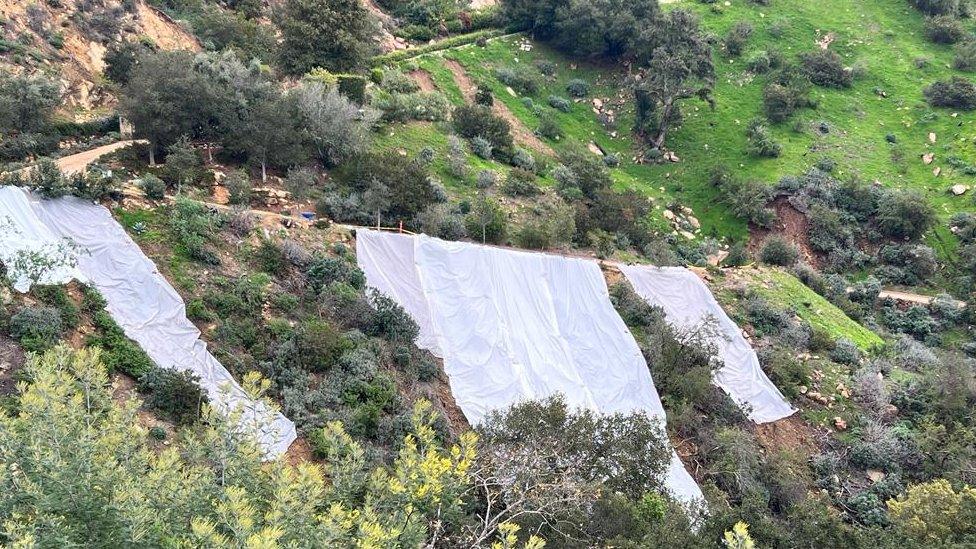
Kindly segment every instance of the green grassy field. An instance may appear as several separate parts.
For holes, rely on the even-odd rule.
[[[500,100],[531,130],[539,126],[536,113],[495,78],[495,68],[546,60],[556,63],[557,72],[532,99],[534,105],[554,112],[566,138],[547,142],[558,152],[568,141],[595,142],[606,151],[619,153],[623,163],[612,172],[618,187],[638,189],[655,199],[659,211],[674,201],[691,207],[702,223],[702,234],[736,240],[747,236],[747,226],[717,202],[716,192],[707,183],[709,171],[722,165],[743,176],[772,184],[785,175],[800,173],[825,156],[837,162],[837,175],[922,192],[944,217],[973,206],[972,194],[956,198],[947,192],[954,183],[976,184],[976,179],[947,163],[951,156],[976,165],[973,128],[974,114],[927,107],[921,90],[932,81],[959,73],[951,68],[952,47],[930,44],[923,36],[923,18],[903,0],[822,0],[818,2],[779,0],[766,7],[742,1],[707,5],[688,0],[671,4],[698,11],[706,28],[720,37],[737,21],[749,21],[755,28],[744,54],[731,60],[718,47],[714,53],[717,75],[714,112],[701,102],[687,101],[683,126],[671,133],[667,146],[682,159],[677,163],[638,165],[632,162],[636,148],[629,131],[633,117],[629,93],[624,85],[621,70],[605,64],[575,63],[542,44],[533,41],[531,51],[523,51],[524,36],[510,36],[491,40],[486,47],[468,45],[407,60],[402,66],[427,69],[437,86],[455,103],[461,100],[460,90],[443,64],[444,58],[459,61],[476,83],[489,85]],[[819,107],[800,111],[790,120],[770,128],[784,148],[780,158],[762,159],[748,155],[744,129],[751,119],[761,115],[761,92],[767,76],[754,76],[746,70],[746,60],[757,51],[780,51],[790,60],[817,47],[816,42],[829,32],[835,36],[831,45],[859,75],[852,88],[839,90],[814,87],[812,94]],[[573,105],[572,113],[561,113],[547,107],[550,94],[566,96],[565,85],[572,77],[585,79],[593,86],[589,97]],[[616,139],[600,124],[589,103],[592,98],[610,99],[616,115]],[[952,238],[942,227],[929,236],[929,243],[945,252],[953,246]],[[408,130],[421,141],[432,142],[442,138],[431,135],[447,128],[428,127]],[[928,152],[936,153],[932,165],[922,164],[921,155]],[[933,176],[935,166],[943,169],[940,177]]]

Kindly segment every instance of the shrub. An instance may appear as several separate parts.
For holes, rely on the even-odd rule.
[[[967,31],[964,25],[957,18],[950,16],[942,15],[927,18],[925,24],[925,35],[932,42],[940,44],[954,44],[960,41],[967,35]]]
[[[325,256],[312,259],[306,271],[306,276],[310,285],[315,292],[319,292],[324,288],[336,282],[340,282],[348,284],[354,288],[362,290],[365,286],[365,276],[359,268],[345,259],[335,257]]]
[[[563,132],[556,119],[556,118],[551,111],[546,111],[539,115],[539,125],[536,131],[537,134],[545,138],[555,140],[559,139],[563,134]]]
[[[753,27],[749,22],[743,21],[739,21],[731,28],[723,39],[722,44],[727,54],[731,57],[737,57],[741,54],[753,31]]]
[[[853,82],[852,72],[845,68],[842,60],[837,53],[826,49],[818,49],[812,52],[806,53],[800,56],[804,72],[813,83],[824,87],[847,88],[851,86]]]
[[[924,13],[930,15],[956,15],[960,14],[961,4],[960,0],[910,0],[911,4]]]
[[[760,254],[760,259],[766,264],[788,267],[793,265],[799,259],[799,251],[797,247],[780,236],[773,236],[766,239]]]
[[[572,102],[565,98],[559,96],[553,95],[548,96],[548,104],[552,107],[562,112],[567,113],[571,111],[572,106]]]
[[[383,111],[383,119],[389,121],[404,122],[409,120],[432,121],[430,122],[445,120],[450,109],[451,104],[444,94],[436,91],[426,92],[418,91],[410,93],[394,93],[387,97],[378,98],[375,103],[378,108]]]
[[[246,205],[250,203],[252,191],[252,187],[249,175],[242,170],[235,170],[226,177],[224,184],[228,192],[228,202],[233,205]]]
[[[767,51],[760,51],[754,53],[747,59],[746,64],[748,70],[756,74],[763,74],[769,71],[772,67],[772,61]]]
[[[227,220],[228,228],[236,235],[240,237],[247,236],[257,225],[257,221],[256,216],[245,207],[236,207],[231,210]]]
[[[152,174],[144,174],[139,181],[139,188],[142,190],[146,197],[152,200],[160,200],[164,198],[166,189],[166,184],[159,178]]]
[[[584,80],[576,78],[578,79],[573,79],[568,82],[566,88],[567,93],[572,97],[581,98],[586,97],[589,93],[589,84]]]
[[[767,227],[771,225],[775,218],[775,212],[766,206],[773,195],[772,188],[760,182],[750,180],[744,181],[738,178],[723,168],[718,168],[711,174],[711,183],[721,191],[724,200],[736,215],[746,219],[757,225]]]
[[[935,82],[923,90],[929,104],[935,107],[957,108],[964,110],[971,110],[976,109],[976,84],[966,78],[955,76],[948,80]]]
[[[479,137],[488,141],[493,148],[507,156],[512,149],[513,141],[510,124],[504,119],[493,114],[489,108],[479,105],[464,105],[456,108],[453,114],[453,125],[456,131],[460,136],[470,140]]]
[[[432,204],[417,216],[416,223],[421,232],[447,240],[458,240],[466,235],[463,218],[449,203]]]
[[[499,178],[498,173],[492,170],[480,170],[476,176],[476,187],[479,189],[488,189],[494,187],[498,182]]]
[[[419,84],[411,77],[398,70],[392,69],[382,70],[382,78],[379,86],[384,90],[392,94],[405,94],[414,92],[419,90]]]
[[[976,71],[976,39],[969,39],[957,44],[954,49],[954,56],[953,65],[955,69],[970,72]]]
[[[102,360],[109,371],[116,371],[124,373],[138,381],[144,374],[157,367],[154,363],[138,345],[126,337],[122,329],[104,309],[104,302],[100,295],[95,294],[90,298],[86,294],[86,300],[92,301],[86,308],[93,312],[92,319],[97,332],[86,338],[85,346],[96,346],[102,348]]]
[[[507,216],[499,204],[491,198],[481,194],[472,205],[470,210],[465,219],[465,225],[468,233],[472,238],[479,239],[484,243],[500,243],[505,239],[507,228]]]
[[[169,228],[179,245],[183,247],[190,258],[210,264],[219,264],[219,259],[212,249],[209,243],[213,238],[218,228],[223,222],[223,217],[216,213],[212,213],[202,204],[181,196],[177,198],[171,209],[168,222]]]
[[[199,385],[199,377],[188,370],[177,370],[153,367],[139,379],[139,390],[145,394],[144,403],[148,407],[160,412],[178,424],[182,425],[189,424],[199,417],[202,404],[207,403],[207,395]]]
[[[534,172],[536,168],[536,163],[535,159],[530,152],[517,146],[511,160],[511,164],[515,167],[524,170]]]
[[[944,545],[967,544],[976,533],[976,489],[964,486],[956,492],[948,480],[938,479],[927,483],[919,484],[909,487],[904,495],[887,503],[892,524],[898,529],[921,544]]]
[[[419,328],[417,324],[401,306],[392,299],[380,293],[370,290],[370,297],[374,308],[374,312],[364,325],[364,331],[367,335],[383,337],[391,341],[401,343],[413,343],[419,335]]]
[[[841,364],[852,365],[859,363],[860,359],[860,351],[856,345],[850,340],[845,338],[841,338],[836,341],[833,349],[830,354],[832,360]]]
[[[502,190],[505,194],[515,197],[530,197],[538,195],[541,191],[535,181],[536,176],[533,172],[518,168],[513,168],[506,177]]]
[[[505,67],[496,69],[495,74],[497,79],[521,94],[528,95],[535,95],[541,87],[542,83],[542,79],[539,72],[530,67],[523,65],[519,65],[513,68]]]
[[[494,103],[494,100],[492,92],[490,88],[483,85],[479,85],[476,92],[475,97],[475,103],[484,106],[488,107],[492,107]]]
[[[56,308],[48,306],[30,306],[22,309],[10,318],[9,327],[11,337],[17,339],[25,350],[29,351],[40,352],[51,348],[57,343],[61,336],[64,328],[60,311]]]
[[[263,272],[275,275],[283,275],[287,270],[287,264],[281,247],[272,240],[268,238],[262,238],[261,242],[254,253],[254,257],[259,269]]]
[[[284,181],[284,186],[294,199],[299,200],[307,198],[311,190],[315,188],[317,184],[317,178],[314,170],[305,167],[290,168]]]
[[[774,140],[767,127],[763,125],[759,119],[753,119],[747,128],[746,135],[748,142],[748,147],[750,154],[761,157],[773,158],[777,157],[781,154],[782,148],[781,144]]]
[[[477,156],[485,160],[492,160],[494,148],[490,141],[481,136],[477,136],[471,139],[471,151]]]
[[[534,64],[537,70],[542,74],[546,76],[554,76],[556,73],[556,66],[553,62],[546,59],[540,59],[536,60]]]
[[[878,201],[877,220],[879,227],[884,234],[893,238],[914,239],[919,237],[935,225],[937,218],[933,206],[919,193],[912,191],[891,191],[882,195]]]

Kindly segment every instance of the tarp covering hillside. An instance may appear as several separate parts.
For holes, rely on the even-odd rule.
[[[477,424],[492,410],[505,408],[521,400],[544,398],[561,392],[570,404],[608,413],[641,410],[664,421],[664,410],[639,347],[611,304],[601,269],[592,261],[437,240],[426,236],[411,236],[359,230],[357,234],[357,258],[370,286],[398,301],[420,325],[419,344],[443,359],[455,399],[470,422]],[[665,483],[680,500],[688,501],[702,498],[701,491],[674,454]]]
[[[241,410],[241,428],[256,434],[269,455],[278,455],[284,452],[296,437],[295,425],[280,413],[271,416],[264,404],[251,400],[229,373],[208,350],[197,329],[186,317],[184,303],[177,293],[104,207],[73,197],[50,200],[37,200],[22,189],[7,187],[0,190],[0,219],[19,210],[28,234],[48,234],[55,240],[68,239],[77,247],[76,261],[79,278],[93,284],[105,298],[108,312],[130,338],[137,342],[158,366],[191,371],[200,377],[200,384],[207,392],[211,402],[220,411]],[[7,252],[0,239],[0,260]]]
[[[737,325],[730,319],[698,276],[685,268],[621,265],[620,269],[639,295],[651,304],[662,308],[669,323],[679,329],[693,329],[700,326],[708,319],[714,319],[714,332],[711,339],[725,365],[714,374],[714,382],[729,394],[731,398],[748,411],[750,419],[758,423],[770,422],[789,416],[795,411],[761,369],[756,353],[745,339]]]
[[[58,284],[67,282],[73,279],[85,279],[76,267],[75,251],[71,243],[59,238],[42,223],[31,206],[26,193],[15,187],[0,187],[0,261],[5,267],[9,278],[15,290],[26,293],[34,283],[45,284]]]

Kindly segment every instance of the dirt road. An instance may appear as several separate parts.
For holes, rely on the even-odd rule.
[[[62,172],[69,175],[75,173],[83,171],[90,164],[96,161],[102,156],[136,143],[145,143],[145,141],[139,140],[125,140],[95,148],[90,150],[60,158],[55,161]]]

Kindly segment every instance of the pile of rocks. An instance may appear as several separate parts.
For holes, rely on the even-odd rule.
[[[676,235],[677,233],[689,240],[696,239],[696,234],[700,232],[701,225],[699,220],[695,217],[692,209],[686,206],[682,206],[674,209],[666,209],[662,212],[662,216],[669,222]]]

